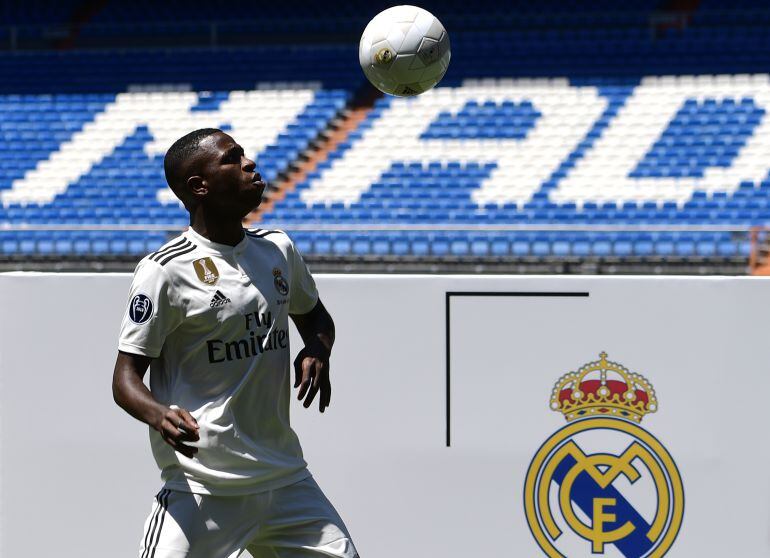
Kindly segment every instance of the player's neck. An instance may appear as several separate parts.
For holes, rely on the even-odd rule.
[[[208,218],[204,215],[200,214],[196,214],[191,220],[190,227],[199,235],[215,243],[233,246],[237,245],[243,238],[244,234],[241,220],[227,220]]]

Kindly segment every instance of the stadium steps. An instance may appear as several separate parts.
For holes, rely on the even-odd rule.
[[[752,230],[751,241],[751,250],[749,266],[751,274],[757,276],[770,276],[770,233],[768,229],[757,227]]]
[[[88,24],[108,3],[108,0],[98,0],[89,2],[81,2],[75,6],[67,23],[67,34],[56,42],[56,48],[59,50],[68,50],[75,47],[82,28]]]
[[[272,211],[277,203],[284,199],[287,193],[294,190],[297,184],[305,180],[309,174],[317,169],[329,156],[342,143],[365,121],[374,107],[376,100],[383,95],[367,87],[353,98],[337,118],[331,120],[327,129],[319,133],[318,139],[311,143],[311,148],[301,154],[292,166],[292,170],[279,180],[274,183],[269,191],[265,193],[262,204],[253,212],[244,218],[246,223],[257,223],[261,221],[263,215]]]
[[[701,0],[664,0],[651,15],[651,22],[658,37],[664,36],[670,30],[683,30],[687,28],[699,7]]]

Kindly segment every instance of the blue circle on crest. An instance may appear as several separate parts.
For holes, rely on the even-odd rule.
[[[142,324],[147,322],[153,315],[154,307],[151,299],[147,295],[139,293],[133,297],[129,305],[129,317],[131,321],[137,324]]]

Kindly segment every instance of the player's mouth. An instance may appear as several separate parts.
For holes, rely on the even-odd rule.
[[[251,183],[256,186],[262,187],[266,187],[266,183],[264,182],[259,174],[256,174],[252,180]]]

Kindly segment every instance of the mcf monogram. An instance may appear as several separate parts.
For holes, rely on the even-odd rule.
[[[618,363],[608,361],[606,353],[601,353],[599,361],[589,363],[559,379],[552,393],[551,408],[564,414],[569,424],[549,438],[535,455],[526,476],[524,494],[526,516],[534,538],[547,556],[577,558],[605,553],[607,545],[612,545],[626,557],[657,558],[664,556],[674,543],[683,519],[684,495],[682,481],[675,463],[668,452],[658,440],[638,425],[646,414],[657,411],[658,405],[654,389],[643,376],[630,372]],[[601,439],[613,447],[626,447],[619,454],[595,449]],[[565,534],[554,516],[558,513],[571,532]],[[654,513],[644,512],[646,500],[656,502]],[[643,486],[626,494],[621,487]],[[620,489],[614,484],[621,478],[628,482],[619,483]],[[581,443],[594,449],[586,452]]]

